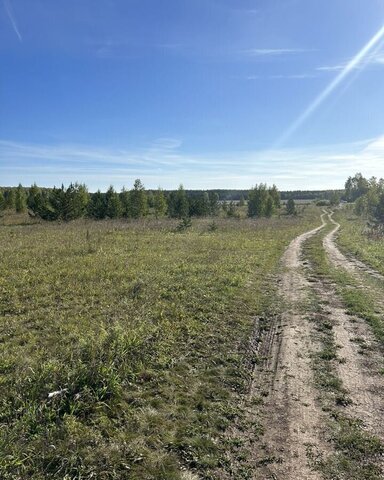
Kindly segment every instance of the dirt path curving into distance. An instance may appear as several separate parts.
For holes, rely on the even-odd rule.
[[[283,269],[280,287],[280,295],[284,303],[284,312],[281,319],[281,324],[275,328],[273,337],[269,344],[271,349],[268,356],[267,369],[270,378],[269,389],[266,405],[264,447],[267,463],[256,474],[255,479],[316,480],[321,478],[320,474],[312,470],[308,463],[308,448],[324,452],[328,448],[323,442],[322,430],[324,423],[324,414],[316,401],[317,393],[314,383],[311,362],[311,354],[319,348],[313,341],[312,326],[306,316],[305,307],[309,285],[303,273],[301,256],[303,243],[322,229],[326,225],[323,214],[321,226],[296,238],[288,247],[282,259]]]

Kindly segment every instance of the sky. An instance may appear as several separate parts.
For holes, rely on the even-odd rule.
[[[0,186],[36,184],[49,187],[77,181],[85,183],[91,190],[128,187],[139,177],[147,188],[175,189],[181,182],[186,189],[248,188],[260,182],[275,183],[280,190],[342,188],[347,177],[357,172],[384,178],[384,0],[0,0]]]

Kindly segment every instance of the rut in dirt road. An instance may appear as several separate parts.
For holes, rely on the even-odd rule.
[[[323,441],[324,414],[316,401],[317,392],[314,386],[313,373],[311,365],[311,355],[319,347],[314,344],[311,325],[303,311],[307,299],[305,290],[310,287],[302,272],[301,252],[303,243],[322,229],[325,225],[323,214],[321,226],[296,238],[287,249],[282,259],[284,271],[281,280],[280,294],[286,306],[281,319],[280,334],[272,344],[268,369],[273,375],[266,407],[266,432],[264,438],[266,455],[271,460],[268,466],[259,471],[255,478],[261,479],[316,480],[321,478],[320,474],[310,468],[308,461],[308,448],[324,453],[328,448]]]

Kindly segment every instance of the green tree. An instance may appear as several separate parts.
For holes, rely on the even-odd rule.
[[[0,211],[4,210],[5,208],[5,199],[2,191],[0,189]]]
[[[15,209],[15,203],[16,197],[14,188],[9,190],[6,190],[5,193],[4,198],[5,196],[5,209]]]
[[[21,184],[19,184],[16,190],[15,199],[15,206],[16,212],[21,213],[26,211],[27,207],[27,201],[26,193],[24,189]]]
[[[169,215],[174,218],[183,218],[188,217],[189,213],[189,204],[187,196],[182,184],[176,192],[171,192],[169,197],[168,208]]]
[[[122,208],[119,195],[114,189],[111,185],[105,195],[106,209],[106,216],[112,219],[117,218],[121,216],[123,211]]]
[[[235,202],[231,201],[227,206],[227,210],[226,211],[227,216],[232,218],[235,217],[239,218],[239,214],[237,211]]]
[[[167,210],[167,202],[164,193],[160,187],[155,193],[154,195],[153,202],[153,206],[155,214],[156,219],[165,215]]]
[[[354,177],[349,177],[346,182],[345,187],[345,195],[348,202],[353,202],[363,195],[367,193],[370,187],[368,180],[363,177],[361,173],[356,173]]]
[[[218,193],[214,192],[209,195],[210,209],[210,215],[214,216],[218,216],[220,211],[220,206],[219,197]]]
[[[354,207],[354,212],[358,215],[362,216],[364,215],[368,215],[369,208],[368,204],[368,200],[366,195],[359,197],[356,201]]]
[[[240,207],[244,207],[245,205],[245,200],[243,195],[242,194],[239,201],[239,205]]]
[[[27,200],[27,207],[35,213],[38,213],[39,206],[41,199],[41,191],[39,187],[35,183],[29,188]]]
[[[47,205],[48,209],[48,215],[50,215],[52,220],[62,219],[65,214],[66,206],[65,189],[63,184],[60,188],[53,188],[49,195],[49,205]]]
[[[144,186],[140,180],[141,179],[136,179],[133,188],[130,193],[130,213],[133,218],[139,218],[145,216],[147,213],[148,207],[147,202],[147,198]]]
[[[248,217],[260,217],[265,216],[267,202],[269,195],[266,184],[259,184],[254,187],[249,193],[248,198],[249,198],[248,203]]]
[[[87,189],[85,185],[76,183],[75,184],[71,183],[65,191],[64,196],[63,209],[61,213],[61,218],[66,221],[77,219],[82,217],[85,213],[90,200],[89,194]]]
[[[295,202],[293,198],[291,198],[287,201],[286,210],[288,215],[296,215],[297,211]]]
[[[120,200],[122,208],[122,214],[125,218],[130,217],[131,213],[130,208],[130,192],[123,187],[122,191],[120,193]]]
[[[106,218],[107,214],[107,208],[105,195],[99,190],[91,196],[90,202],[88,206],[88,216],[92,218],[100,220]]]
[[[378,203],[375,210],[375,217],[376,221],[382,225],[384,224],[384,192],[380,195]]]
[[[274,214],[276,207],[275,202],[272,196],[270,195],[268,195],[265,206],[265,211],[264,213],[266,217],[272,217],[273,213]]]
[[[154,201],[155,196],[153,192],[154,191],[147,191],[146,194],[147,200],[147,204],[148,208],[154,208]]]
[[[281,205],[281,200],[280,193],[277,188],[276,185],[273,185],[269,190],[269,195],[272,197],[275,210],[276,209],[280,209]]]
[[[204,192],[193,198],[189,201],[189,215],[194,216],[208,216],[210,212],[210,203],[209,196],[207,192]]]
[[[40,198],[38,198],[38,202],[36,206],[36,210],[35,212],[38,216],[44,220],[50,220],[48,221],[56,220],[58,217],[57,213],[52,205],[52,192],[44,190],[40,193]]]

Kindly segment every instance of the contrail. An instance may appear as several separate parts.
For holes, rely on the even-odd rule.
[[[22,37],[18,29],[14,15],[12,9],[10,2],[10,0],[3,0],[4,7],[10,20],[14,30],[20,42],[22,42]]]
[[[355,56],[326,88],[309,106],[298,118],[282,136],[274,147],[278,147],[294,134],[298,129],[319,107],[333,92],[341,83],[346,78],[364,61],[374,48],[384,37],[384,25]]]

